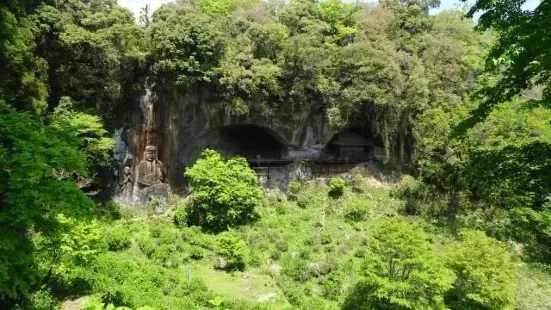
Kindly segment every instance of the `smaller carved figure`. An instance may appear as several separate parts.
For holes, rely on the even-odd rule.
[[[134,183],[134,181],[132,173],[130,167],[126,166],[124,169],[123,180],[120,184],[120,192],[123,197],[129,197],[132,195],[132,191]]]
[[[138,166],[138,171],[137,182],[141,188],[145,188],[151,186],[165,183],[165,173],[163,163],[157,160],[156,147],[154,146],[150,145],[146,147],[145,154],[145,160],[141,161]]]

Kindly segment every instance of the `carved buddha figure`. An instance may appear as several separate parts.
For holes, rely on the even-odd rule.
[[[126,166],[124,169],[124,172],[123,181],[120,185],[120,191],[122,196],[125,197],[130,197],[132,193],[132,190],[134,182],[132,174],[130,167]]]
[[[144,155],[145,159],[140,162],[138,166],[138,171],[137,182],[141,188],[149,187],[153,185],[161,184],[165,182],[165,175],[163,163],[156,159],[156,147],[149,144],[146,148]]]

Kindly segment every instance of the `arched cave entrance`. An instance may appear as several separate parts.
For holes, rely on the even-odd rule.
[[[207,147],[214,149],[226,156],[233,156],[237,155],[242,156],[249,160],[276,160],[281,158],[285,150],[285,144],[277,138],[277,134],[266,128],[254,125],[229,125],[217,128],[217,137],[216,141],[212,141]]]

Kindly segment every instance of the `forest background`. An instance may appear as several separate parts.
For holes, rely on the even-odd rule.
[[[355,126],[374,137],[384,147],[387,157],[416,178],[404,177],[392,194],[403,202],[396,215],[411,217],[437,227],[453,228],[450,239],[460,238],[462,228],[474,228],[495,239],[520,245],[520,260],[545,268],[551,260],[551,215],[549,193],[551,183],[549,86],[551,60],[546,30],[551,22],[550,1],[542,1],[531,11],[522,10],[523,1],[479,1],[469,10],[429,14],[439,1],[383,1],[377,5],[332,1],[179,1],[141,15],[136,23],[131,12],[113,0],[7,1],[0,4],[0,163],[0,301],[7,307],[36,307],[46,299],[47,308],[72,294],[101,292],[102,300],[132,306],[149,306],[115,297],[120,293],[92,288],[103,280],[71,273],[78,265],[89,271],[113,254],[92,246],[107,233],[103,224],[117,207],[93,194],[102,188],[102,173],[109,164],[110,135],[123,121],[120,116],[135,104],[143,90],[137,78],[154,73],[160,78],[164,89],[183,89],[200,84],[213,90],[220,104],[210,107],[234,115],[253,113],[290,119],[305,108],[321,111],[335,130]],[[495,298],[450,290],[451,277],[434,284],[436,295],[427,299],[441,306],[447,295],[446,307],[463,307],[471,301],[493,309],[512,307],[511,289],[502,289]],[[421,308],[381,290],[379,300],[408,309]],[[302,298],[293,301],[290,287],[278,282],[292,305],[301,307]],[[386,225],[408,232],[409,226],[391,222],[376,225],[384,234]],[[339,287],[338,304],[346,305],[343,281]],[[483,12],[475,29],[470,19],[476,12]],[[367,280],[374,261],[366,258]],[[381,285],[386,277],[380,276],[369,285]],[[428,238],[423,234],[410,233],[421,241]],[[305,279],[290,273],[298,283]],[[240,244],[228,239],[220,244]],[[191,200],[186,208],[196,208]],[[318,202],[325,208],[332,203]]]

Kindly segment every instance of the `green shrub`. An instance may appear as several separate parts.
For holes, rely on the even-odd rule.
[[[229,227],[244,223],[256,218],[257,214],[255,209],[261,205],[263,200],[263,193],[259,185],[256,174],[249,166],[246,160],[241,157],[234,157],[225,161],[220,154],[212,150],[206,149],[199,160],[190,168],[186,170],[185,175],[191,179],[193,192],[191,200],[192,205],[190,219],[193,223],[216,230],[224,230]]]
[[[172,271],[156,265],[150,260],[143,259],[138,256],[123,256],[118,253],[109,252],[99,255],[92,268],[85,270],[85,276],[93,282],[93,292],[100,297],[102,302],[106,304],[112,303],[116,306],[127,306],[133,308],[145,305],[158,309],[190,309],[203,308],[213,296],[206,286],[199,279],[192,279],[188,281],[182,281],[180,277]]]
[[[103,238],[109,251],[118,251],[123,250],[127,248],[131,245],[130,233],[127,227],[121,226],[117,226],[111,230],[107,230]]]
[[[299,182],[293,181],[289,183],[288,188],[289,193],[294,194],[296,194],[295,195],[299,193],[301,189],[301,184]]]
[[[137,239],[138,246],[147,258],[162,266],[174,268],[190,258],[189,247],[185,244],[180,231],[172,226],[161,222],[159,223],[151,223],[149,229],[149,234],[142,234]]]
[[[212,241],[207,234],[202,234],[200,227],[196,226],[192,226],[190,227],[185,227],[181,228],[182,238],[183,241],[192,245],[200,247],[206,249],[210,249],[212,246]]]
[[[178,204],[175,210],[174,209],[173,220],[174,224],[179,227],[182,227],[187,225],[189,220],[188,217],[188,206],[185,204]]]
[[[148,208],[149,212],[155,214],[159,208],[161,208],[166,205],[166,202],[164,198],[155,196],[153,197],[152,197],[148,204]]]
[[[284,203],[280,203],[276,205],[275,210],[278,215],[283,215],[287,213],[289,208],[288,209],[288,205]]]
[[[36,291],[29,295],[22,305],[21,309],[38,310],[43,310],[58,309],[60,305],[59,300],[53,296],[49,290],[45,289],[41,289]],[[18,309],[20,308],[15,308]]]
[[[447,199],[439,194],[432,188],[428,185],[418,180],[411,176],[406,175],[401,178],[399,183],[394,187],[391,194],[395,197],[405,200],[404,212],[409,215],[419,215],[429,217],[438,217],[444,215],[447,209]]]
[[[280,289],[282,290],[283,294],[289,303],[296,306],[300,304],[300,303],[304,297],[304,292],[303,285],[297,283],[288,278],[284,277],[277,277],[277,283]]]
[[[151,240],[146,243],[142,243],[142,250],[148,259],[160,266],[171,268],[177,267],[184,261],[188,259],[190,254],[183,252],[179,252],[174,245],[167,244],[157,245]]]
[[[484,232],[468,230],[462,233],[460,242],[452,246],[447,257],[447,264],[455,273],[457,277],[452,289],[446,293],[446,303],[453,309],[486,309],[490,310],[507,309],[513,309],[514,299],[514,287],[512,278],[513,266],[505,249],[499,242],[486,236]]]
[[[320,235],[320,242],[322,245],[326,245],[331,243],[332,241],[332,237],[330,233],[328,232],[322,232]]]
[[[301,208],[301,209],[305,209],[309,207],[311,204],[311,200],[307,198],[309,197],[305,197],[300,199],[297,201],[297,206]]]
[[[328,199],[326,195],[320,195],[320,191],[313,187],[309,187],[305,189],[307,190],[303,190],[299,196],[297,202],[297,206],[301,208],[301,209],[318,208],[326,205]]]
[[[361,174],[358,174],[354,175],[352,182],[353,187],[352,187],[354,191],[359,193],[363,192],[363,187],[365,183],[365,179]]]
[[[138,245],[140,249],[144,254],[147,258],[153,258],[158,246],[154,240],[148,236],[142,236],[137,239]]]
[[[189,257],[194,260],[198,260],[203,259],[206,255],[205,249],[199,246],[194,245],[189,248]]]
[[[343,210],[345,218],[352,221],[360,221],[367,220],[370,216],[372,209],[371,205],[373,201],[363,198],[354,198],[347,201]]]
[[[523,254],[529,261],[551,264],[551,196],[546,203],[541,206],[538,210],[526,207],[519,207],[515,208],[510,211],[512,226],[515,238],[525,244],[525,250]]]
[[[297,255],[294,255],[287,253],[282,256],[281,263],[282,272],[284,275],[289,277],[296,281],[302,282],[306,282],[308,280],[312,277],[312,273],[310,272],[310,268],[307,261],[303,258]]]
[[[343,278],[342,274],[336,273],[331,273],[328,277],[324,278],[321,282],[322,293],[325,298],[332,300],[338,300],[342,294],[343,288]]]
[[[33,240],[35,251],[34,259],[41,273],[42,279],[47,285],[40,288],[44,290],[55,289],[57,291],[66,291],[66,287],[72,286],[72,279],[74,270],[81,268],[89,268],[97,258],[98,254],[102,252],[101,232],[100,227],[96,221],[88,221],[64,216],[63,214],[57,214],[56,221],[57,234],[47,237],[41,234],[33,234]],[[38,298],[46,297],[45,291],[36,296]]]
[[[460,227],[468,229],[479,230],[486,232],[490,236],[500,240],[512,239],[513,233],[511,226],[511,220],[509,211],[498,207],[485,205],[479,208],[457,215],[457,220]]]
[[[248,247],[247,242],[227,232],[221,234],[217,237],[216,248],[216,252],[225,260],[227,264],[226,269],[233,269],[244,270],[246,266],[248,255]]]
[[[363,277],[350,292],[342,309],[446,309],[444,302],[444,293],[451,288],[455,278],[452,272],[445,268],[444,264],[435,254],[424,232],[416,229],[410,224],[400,219],[395,218],[382,220],[374,227],[368,238],[367,253],[362,270]]]
[[[288,188],[289,198],[292,200],[296,200],[297,198],[298,193],[300,192],[302,187],[300,183],[295,181],[293,181],[289,183]]]
[[[160,264],[165,267],[177,267],[182,261],[181,257],[178,252],[175,244],[160,244],[153,253],[151,258],[156,262]]]
[[[329,196],[333,198],[338,198],[342,196],[343,195],[346,184],[346,183],[342,178],[338,177],[334,178],[332,178],[329,185]]]
[[[122,217],[121,208],[118,204],[113,201],[109,201],[101,204],[98,204],[95,209],[95,213],[98,218],[109,220],[117,220],[121,218]]]
[[[272,252],[270,256],[272,259],[277,260],[281,257],[281,255],[287,251],[288,249],[288,244],[286,240],[281,239],[276,241],[275,242],[275,248]]]
[[[299,305],[299,309],[305,309],[326,310],[332,310],[336,309],[334,304],[319,296],[304,296],[300,301]]]

